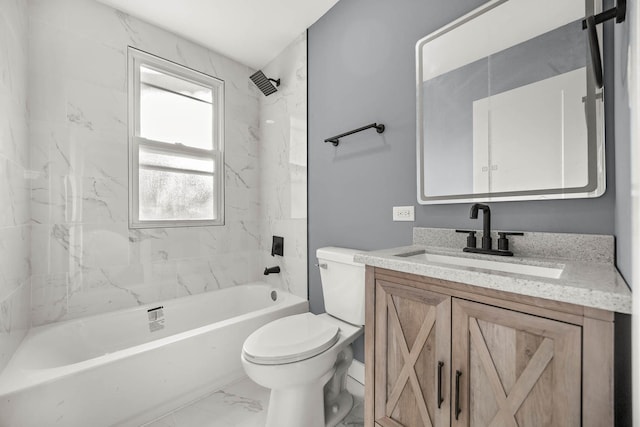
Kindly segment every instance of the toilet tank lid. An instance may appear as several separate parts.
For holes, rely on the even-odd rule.
[[[317,259],[325,260],[351,264],[362,265],[359,263],[355,263],[354,258],[355,254],[361,253],[366,251],[354,249],[343,248],[337,247],[324,247],[317,249],[316,254]]]

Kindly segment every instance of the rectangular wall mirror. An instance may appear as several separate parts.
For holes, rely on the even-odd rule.
[[[416,48],[417,82],[417,173],[418,203],[425,204],[458,203],[473,201],[496,201],[598,197],[605,192],[604,129],[604,89],[597,89],[592,74],[587,32],[582,29],[583,17],[599,12],[602,6],[591,0],[494,0],[418,41]]]

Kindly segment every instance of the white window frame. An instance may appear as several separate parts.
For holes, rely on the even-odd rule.
[[[225,168],[224,163],[224,81],[178,64],[128,46],[128,117],[129,163],[129,228],[183,227],[224,225],[225,200],[224,189]],[[172,153],[195,158],[211,158],[214,163],[214,211],[215,219],[207,220],[139,220],[139,151],[141,146],[149,150],[164,154]],[[139,136],[140,98],[140,69],[141,65],[166,74],[212,89],[212,146],[212,150],[189,147],[179,143],[170,143],[146,139]],[[202,174],[210,176],[212,174],[185,169],[153,167],[153,169],[194,174]]]

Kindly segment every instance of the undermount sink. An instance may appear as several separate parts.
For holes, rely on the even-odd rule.
[[[549,278],[559,278],[564,270],[564,265],[560,264],[552,266],[545,266],[505,262],[472,258],[443,255],[423,252],[404,254],[398,254],[398,256],[419,261],[423,261],[433,263],[446,264],[461,267],[468,267],[485,269],[504,272],[535,276]]]

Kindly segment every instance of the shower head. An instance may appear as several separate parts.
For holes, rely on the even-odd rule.
[[[267,96],[277,91],[276,87],[280,85],[280,79],[274,80],[276,79],[267,78],[262,71],[258,70],[257,72],[250,76],[250,78],[258,88],[262,91],[265,96]],[[274,82],[276,84],[275,86],[270,82]]]

